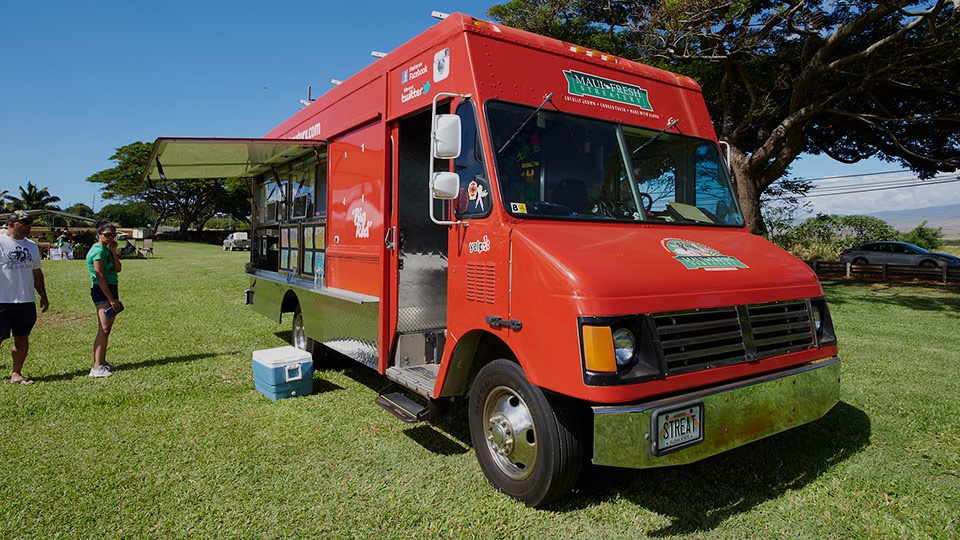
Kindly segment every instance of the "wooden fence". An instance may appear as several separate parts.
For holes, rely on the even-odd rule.
[[[937,282],[945,284],[960,284],[960,268],[954,267],[927,267],[881,264],[858,264],[824,261],[804,261],[822,278],[849,278],[884,281],[910,281]]]

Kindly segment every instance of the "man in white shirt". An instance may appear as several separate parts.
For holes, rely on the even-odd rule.
[[[42,312],[46,312],[49,307],[41,266],[40,250],[36,243],[27,238],[31,230],[33,219],[26,211],[17,210],[10,213],[7,218],[7,235],[0,235],[0,343],[12,334],[14,339],[12,351],[13,367],[9,383],[24,385],[32,384],[32,380],[25,378],[21,373],[29,348],[29,335],[37,319],[35,292],[39,293]]]

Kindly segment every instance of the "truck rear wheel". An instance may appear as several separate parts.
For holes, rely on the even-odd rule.
[[[315,342],[305,334],[303,320],[303,316],[299,305],[295,311],[293,316],[291,334],[291,341],[293,346],[297,348],[308,352],[313,356],[315,352]]]
[[[469,411],[469,419],[471,439],[480,465],[489,482],[497,489],[533,507],[546,504],[568,493],[577,481],[582,465],[582,437],[575,412],[568,399],[544,391],[528,382],[520,366],[507,360],[498,359],[483,367],[478,374],[471,389]]]

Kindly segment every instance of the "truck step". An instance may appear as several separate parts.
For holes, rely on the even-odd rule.
[[[439,364],[421,364],[406,367],[392,366],[388,367],[385,374],[387,378],[402,387],[424,398],[430,399],[434,398],[433,391],[436,380],[438,376]]]
[[[377,397],[375,401],[378,405],[406,423],[414,423],[426,421],[430,420],[430,409],[429,405],[422,404],[408,396],[402,389],[395,385],[390,385]]]

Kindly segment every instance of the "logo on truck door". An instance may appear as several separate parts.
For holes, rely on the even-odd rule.
[[[707,271],[718,271],[735,270],[749,267],[734,257],[724,255],[713,249],[691,241],[671,238],[662,240],[660,245],[675,255],[674,259],[684,265],[686,269],[691,270],[703,269]]]

